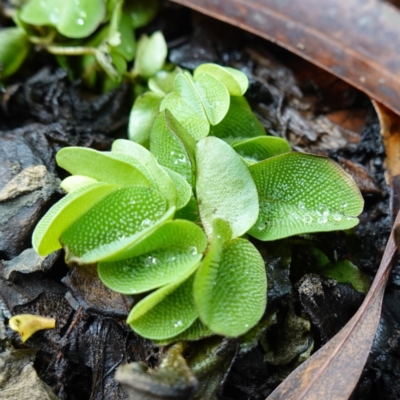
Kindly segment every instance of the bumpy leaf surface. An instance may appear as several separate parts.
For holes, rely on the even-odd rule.
[[[60,240],[66,249],[68,260],[80,263],[92,263],[104,260],[115,260],[123,258],[124,251],[145,235],[151,233],[166,217],[166,201],[158,192],[147,187],[137,186],[119,188],[95,204],[92,208],[73,223],[61,236]]]
[[[174,337],[165,340],[155,341],[158,345],[166,345],[180,341],[193,341],[208,337],[213,335],[214,333],[197,318],[192,325],[180,334]]]
[[[185,179],[179,174],[171,170],[166,167],[163,167],[167,173],[174,184],[176,189],[177,194],[176,207],[177,210],[184,208],[188,204],[190,200],[193,195],[193,192],[191,187]]]
[[[253,164],[257,162],[262,161],[273,156],[289,152],[291,151],[289,143],[285,140],[281,138],[269,136],[262,136],[238,142],[235,142],[232,146],[239,155],[249,164]]]
[[[33,232],[32,240],[32,244],[34,248],[39,255],[44,256],[62,247],[59,241],[60,235],[77,219],[86,212],[105,196],[117,189],[116,185],[100,183],[92,184],[76,190],[66,196],[53,206],[40,221]]]
[[[211,236],[213,221],[218,218],[228,222],[232,230],[232,238],[238,237],[247,232],[256,221],[259,210],[257,190],[250,173],[244,162],[231,146],[216,137],[207,137],[197,143],[196,154],[197,172],[196,191],[201,219],[207,235]]]
[[[204,110],[199,95],[195,89],[191,82],[191,78],[189,74],[180,73],[175,77],[174,84],[174,91],[168,94],[161,103],[160,107],[160,111],[167,109],[173,114],[194,139],[198,140],[208,135],[210,125]]]
[[[194,165],[195,163],[194,155],[195,151],[195,141],[184,129],[168,110],[166,110],[158,116],[154,124],[150,139],[150,149],[157,159],[160,164],[181,175],[193,186]]]
[[[115,156],[120,157],[121,160],[132,161],[135,167],[139,161],[141,165],[145,167],[146,171],[145,173],[149,180],[154,183],[154,187],[166,198],[169,207],[175,206],[177,203],[177,197],[178,195],[175,183],[169,175],[158,163],[153,154],[149,152],[146,148],[134,142],[122,139],[117,139],[112,146],[112,154]]]
[[[265,311],[267,286],[264,262],[259,252],[250,242],[244,239],[236,239],[225,244],[221,239],[215,236],[209,252],[197,272],[194,284],[194,296],[196,305],[198,309],[201,321],[205,324],[215,333],[227,336],[235,337],[245,333],[259,321]]]
[[[177,74],[182,72],[180,68],[176,67],[172,72],[163,71],[163,70],[157,72],[153,77],[149,79],[148,83],[149,89],[153,92],[162,96],[166,95],[174,90],[174,80]]]
[[[181,279],[157,290],[142,300],[133,308],[128,317],[127,321],[135,332],[143,336],[151,339],[160,340],[167,339],[178,335],[192,325],[198,316],[194,302],[193,295],[193,284],[195,267]]]
[[[129,251],[130,258],[115,262],[99,263],[98,270],[100,278],[107,286],[116,291],[127,294],[133,294],[148,291],[176,280],[200,261],[207,244],[206,238],[202,229],[193,223],[182,220],[168,221],[148,237]]]
[[[197,74],[194,80],[188,74],[190,82],[194,87],[200,98],[204,110],[211,125],[215,125],[222,121],[229,109],[230,99],[229,93],[225,85],[211,75],[202,72]]]
[[[256,223],[248,233],[261,240],[274,240],[302,233],[348,229],[355,226],[358,222],[357,216],[361,213],[363,206],[363,200],[359,190],[352,178],[335,163],[327,158],[314,155],[298,153],[286,153],[249,166],[249,168],[258,190],[260,205],[260,213]]]
[[[232,96],[242,96],[247,90],[249,83],[246,75],[240,71],[229,67],[224,67],[216,64],[206,63],[202,64],[195,69],[194,74],[196,80],[199,74],[206,73],[213,76],[225,85]]]
[[[144,146],[148,146],[151,130],[155,120],[158,114],[162,98],[158,93],[147,92],[137,98],[135,101],[130,114],[128,132],[129,139],[138,143]]]
[[[264,128],[252,111],[245,98],[241,97],[231,96],[230,105],[228,112],[223,120],[218,125],[210,127],[210,135],[218,137],[230,143],[260,136],[264,136],[265,132]]]

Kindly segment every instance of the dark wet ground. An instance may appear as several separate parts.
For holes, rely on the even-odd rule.
[[[312,272],[313,260],[307,252],[310,247],[319,248],[332,260],[345,258],[351,260],[372,280],[380,262],[391,226],[390,191],[384,180],[384,152],[377,118],[368,99],[348,85],[275,46],[240,31],[195,15],[191,29],[189,12],[173,6],[165,11],[167,18],[157,19],[149,29],[163,27],[171,48],[170,58],[172,62],[191,69],[203,62],[216,62],[242,69],[251,79],[248,99],[270,134],[287,138],[296,150],[329,155],[357,178],[365,199],[365,208],[358,227],[351,233],[335,232],[285,240],[271,246],[260,242],[255,243],[265,257],[269,282],[267,315],[253,335],[241,341],[214,339],[190,345],[184,353],[200,384],[198,399],[241,400],[265,399],[299,362],[337,333],[358,308],[364,297],[349,284],[341,284]],[[87,146],[106,151],[115,137],[124,137],[132,99],[128,85],[105,95],[90,94],[79,81],[71,82],[66,73],[51,64],[42,65],[35,60],[35,73],[24,80],[15,80],[2,95],[0,106],[0,260],[0,333],[0,348],[37,349],[34,366],[39,376],[61,399],[84,400],[127,399],[125,391],[113,378],[119,365],[139,360],[154,368],[166,349],[136,336],[123,321],[132,304],[132,299],[111,292],[100,284],[93,268],[68,269],[60,253],[42,261],[30,249],[30,236],[35,225],[48,208],[60,198],[59,181],[64,175],[55,165],[54,156],[64,146]],[[384,301],[382,317],[369,359],[353,399],[400,399],[400,266],[397,262],[392,272]],[[7,326],[8,317],[20,313],[31,313],[56,317],[58,329],[38,332],[24,344]],[[34,165],[46,165],[36,180],[31,179],[29,173]],[[209,362],[207,369],[200,368],[205,357]]]

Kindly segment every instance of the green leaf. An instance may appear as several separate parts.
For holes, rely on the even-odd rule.
[[[198,340],[214,335],[214,333],[198,319],[196,319],[193,324],[188,327],[185,331],[178,335],[171,338],[158,341],[155,341],[156,344],[164,346],[181,341],[194,341]]]
[[[210,135],[212,135],[222,139],[229,143],[233,143],[234,142],[265,135],[265,131],[264,128],[253,113],[245,98],[241,97],[231,96],[230,101],[230,106],[228,112],[222,122],[217,125],[210,128]]]
[[[174,84],[174,91],[168,94],[162,101],[160,107],[160,111],[168,109],[194,139],[198,140],[207,136],[209,132],[210,126],[208,119],[206,115],[199,95],[191,82],[193,80],[189,73],[180,73],[175,77]]]
[[[95,183],[99,182],[98,181],[92,178],[86,176],[78,175],[74,175],[66,178],[61,182],[60,187],[69,193],[76,190],[88,185]]]
[[[228,67],[224,67],[216,64],[206,63],[202,64],[195,69],[194,74],[196,80],[197,76],[203,73],[207,73],[222,82],[227,88],[231,96],[243,96],[247,90],[249,84],[247,76],[239,70]]]
[[[295,153],[286,153],[249,166],[250,171],[258,190],[260,206],[260,213],[256,223],[248,233],[261,240],[274,240],[302,233],[328,231],[353,228],[358,222],[357,216],[361,213],[363,206],[363,200],[359,190],[352,178],[335,163],[328,158],[309,154]]]
[[[156,15],[158,11],[160,5],[158,0],[129,0],[125,1],[124,8],[124,13],[130,16],[132,20],[133,26],[136,29],[144,26],[148,24]]]
[[[178,199],[178,195],[175,183],[168,174],[157,162],[154,156],[144,147],[134,142],[122,139],[114,141],[112,148],[112,156],[124,161],[131,162],[135,167],[139,162],[145,170],[142,170],[154,185],[153,187],[157,189],[166,199],[169,207],[176,206]]]
[[[62,149],[57,153],[56,158],[58,165],[74,175],[81,175],[89,177],[101,182],[106,182],[124,186],[135,185],[143,185],[150,186],[149,180],[145,174],[128,162],[116,159],[113,155],[86,148],[74,147],[68,147]]]
[[[113,261],[125,258],[123,254],[138,242],[158,228],[164,221],[172,218],[174,209],[167,211],[165,199],[156,191],[147,187],[137,186],[129,186],[120,188],[105,197],[78,219],[62,234],[60,240],[66,251],[66,260],[80,264],[91,263],[102,261]]]
[[[138,303],[132,310],[127,318],[127,322],[135,332],[144,337],[157,340],[164,340],[175,336],[184,331],[194,323],[198,316],[194,303],[193,296],[193,284],[195,267],[178,280],[157,290]]]
[[[201,219],[206,233],[210,236],[214,219],[219,218],[229,223],[232,230],[232,238],[241,236],[251,228],[257,219],[259,210],[257,190],[247,166],[230,145],[215,137],[207,137],[197,143],[196,154],[197,173],[196,186],[197,197]]]
[[[250,242],[244,239],[236,239],[224,244],[222,239],[214,235],[209,252],[197,272],[193,288],[195,301],[201,321],[217,334],[233,337],[240,336],[256,325],[264,313],[266,306],[266,298],[267,286],[264,262],[259,252]]]
[[[146,35],[142,35],[138,42],[136,55],[133,73],[147,78],[152,76],[163,67],[167,56],[168,49],[163,35],[161,32],[157,31],[149,37]]]
[[[39,255],[44,256],[62,247],[59,241],[61,235],[73,222],[79,218],[104,197],[113,191],[117,189],[116,185],[100,183],[96,183],[78,189],[67,195],[52,207],[39,222],[34,231],[32,237],[32,246]]]
[[[174,91],[167,95],[161,104],[161,110],[168,108],[171,112],[191,135],[198,140],[208,135],[209,129],[209,124],[214,125],[218,124],[224,117],[229,109],[230,97],[225,85],[210,75],[206,74],[199,74],[195,81],[188,72],[184,72],[177,75],[174,82]]]
[[[163,167],[171,179],[175,186],[177,194],[176,209],[179,210],[185,207],[189,202],[193,194],[192,188],[184,178],[179,174],[173,171],[166,167]]]
[[[54,26],[63,35],[70,38],[84,38],[93,33],[104,19],[106,15],[106,8],[103,0],[83,0],[75,1],[53,0],[30,0],[24,4],[20,13],[20,17],[23,22],[34,25],[45,25]]]
[[[122,14],[119,22],[117,31],[120,36],[120,42],[114,49],[114,51],[124,58],[124,59],[131,62],[134,58],[136,50],[136,42],[133,29],[132,22],[130,16],[126,15],[127,14]]]
[[[148,147],[150,135],[154,122],[159,112],[160,105],[162,100],[161,96],[155,93],[147,92],[138,97],[135,101],[130,114],[129,121],[128,135],[129,139],[142,145]]]
[[[225,85],[223,84],[217,79],[206,73],[198,73],[193,81],[189,73],[184,73],[188,77],[190,82],[194,87],[198,94],[208,119],[211,125],[216,125],[222,121],[228,111],[230,103],[230,98],[229,93]]]
[[[101,262],[98,266],[99,277],[105,285],[118,292],[126,294],[132,294],[144,292],[154,289],[174,281],[198,264],[207,245],[207,241],[202,229],[193,223],[182,220],[176,220],[167,222],[129,251],[129,258],[115,262]]]
[[[23,30],[17,27],[6,28],[0,29],[0,79],[3,79],[15,73],[24,61],[29,51],[30,45],[27,36]]]
[[[184,177],[190,185],[194,185],[195,148],[196,144],[194,139],[190,136],[182,126],[168,110],[162,113],[156,118],[150,137],[150,149],[157,159],[160,165],[168,168]]]
[[[111,48],[107,44],[103,44],[98,47],[95,52],[95,58],[98,63],[106,73],[112,82],[117,83],[121,82],[123,75],[126,71],[126,60],[120,55]]]
[[[162,96],[166,95],[174,90],[174,80],[177,74],[181,73],[183,71],[177,66],[172,72],[168,72],[163,70],[157,72],[153,77],[149,79],[148,83],[149,89],[153,92]]]
[[[359,270],[357,266],[356,266],[348,260],[339,260],[338,262],[326,264],[324,268],[320,270],[320,274],[327,278],[331,278],[341,283],[350,283],[357,292],[367,293],[371,285],[369,278]]]
[[[235,150],[248,164],[252,164],[280,154],[286,153],[291,151],[290,144],[285,140],[281,138],[269,136],[261,136],[237,142],[235,142],[232,146]]]

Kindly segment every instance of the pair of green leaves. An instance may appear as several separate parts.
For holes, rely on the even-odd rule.
[[[183,178],[159,166],[154,158],[147,150],[132,142],[123,143],[116,141],[112,153],[103,153],[88,149],[78,148],[65,148],[57,154],[57,163],[74,175],[63,182],[62,186],[70,190],[70,194],[54,206],[36,228],[33,238],[33,243],[39,254],[47,254],[60,246],[54,247],[60,238],[67,244],[67,249],[72,251],[73,257],[81,262],[95,262],[104,259],[105,255],[99,257],[88,254],[101,246],[118,240],[125,243],[130,240],[132,235],[139,231],[139,227],[153,226],[155,222],[162,219],[168,214],[173,215],[173,210],[185,206],[190,199],[191,193],[190,187]],[[71,223],[79,217],[89,231],[78,234],[80,224]],[[103,223],[112,233],[113,238],[102,237],[101,227]],[[96,208],[108,210],[98,218],[94,218],[98,212]],[[72,219],[72,214],[78,206],[81,211]],[[142,154],[141,162],[135,157]],[[71,224],[75,227],[68,233]],[[54,228],[59,233],[54,237]],[[93,201],[96,197],[100,205]]]
[[[169,73],[162,70],[148,81],[151,91],[144,94],[136,100],[131,113],[129,132],[130,139],[142,144],[148,146],[152,126],[159,112],[168,109],[175,117],[187,132],[196,140],[206,137],[210,132],[210,127],[215,127],[217,133],[220,125],[221,137],[225,130],[235,123],[238,107],[242,111],[240,115],[246,115],[241,121],[243,127],[247,126],[246,130],[252,132],[253,136],[264,135],[264,130],[252,113],[247,103],[242,96],[248,88],[248,78],[241,72],[234,69],[213,64],[203,64],[194,71],[193,76],[188,72],[177,69]],[[232,123],[222,123],[227,115]],[[240,126],[233,130],[238,131],[243,128]],[[145,121],[145,129],[142,128]]]

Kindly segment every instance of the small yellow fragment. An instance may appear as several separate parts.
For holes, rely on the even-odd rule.
[[[9,321],[9,325],[12,330],[17,331],[20,335],[23,343],[30,338],[36,331],[44,329],[54,329],[56,325],[56,320],[53,318],[43,317],[38,315],[26,314],[21,314],[12,317]]]

